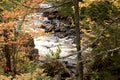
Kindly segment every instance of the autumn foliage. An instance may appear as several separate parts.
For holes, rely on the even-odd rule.
[[[14,76],[17,73],[16,66],[17,68],[16,64],[18,63],[16,59],[17,59],[18,56],[20,51],[25,52],[25,47],[24,45],[35,35],[30,35],[33,34],[37,35],[41,34],[45,34],[44,33],[43,31],[39,33],[30,32],[31,34],[26,33],[23,27],[25,26],[23,26],[26,16],[31,13],[38,11],[34,8],[38,8],[38,5],[41,3],[43,3],[43,0],[20,0],[22,1],[17,0],[13,1],[15,0],[6,1],[8,0],[4,0],[0,3],[6,4],[10,4],[8,6],[0,4],[0,12],[1,10],[0,15],[1,19],[0,24],[0,47],[2,47],[3,54],[5,55],[5,65],[4,72],[13,72]],[[31,26],[34,27],[34,25]]]

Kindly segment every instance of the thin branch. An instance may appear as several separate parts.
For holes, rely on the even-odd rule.
[[[120,47],[118,47],[116,48],[104,51],[102,51],[99,53],[93,56],[92,58],[96,58],[95,57],[100,55],[104,53],[107,53],[119,50],[120,48]],[[86,62],[91,60],[87,59],[86,60],[78,61],[81,62]]]
[[[107,53],[115,51],[120,49],[120,47],[119,47],[105,51],[101,51],[101,53]]]

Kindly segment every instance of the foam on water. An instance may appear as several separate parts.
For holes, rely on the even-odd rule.
[[[36,38],[34,38],[35,48],[37,48],[39,51],[39,55],[41,55],[46,56],[44,55],[51,53],[49,51],[50,49],[54,51],[55,52],[58,46],[59,46],[62,52],[61,51],[60,56],[65,56],[71,53],[76,51],[76,49],[72,43],[72,40],[70,39],[66,40],[66,38],[62,38],[62,39],[57,37],[52,34],[52,35],[47,36],[43,36]]]

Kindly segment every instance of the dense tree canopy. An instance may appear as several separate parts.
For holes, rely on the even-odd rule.
[[[71,22],[70,27],[74,28],[75,26],[75,30],[76,38],[76,44],[77,52],[76,50],[77,56],[77,69],[76,73],[74,77],[70,75],[70,79],[73,80],[73,78],[77,80],[119,80],[120,78],[120,59],[119,61],[120,55],[120,4],[120,0],[1,0],[0,3],[0,62],[0,75],[6,73],[14,78],[15,78],[17,74],[19,74],[30,73],[36,75],[33,77],[37,80],[53,80],[53,75],[52,77],[45,75],[46,76],[41,76],[42,74],[44,75],[44,71],[36,63],[37,62],[39,57],[34,54],[28,55],[28,52],[34,53],[34,51],[38,52],[38,50],[33,49],[34,45],[33,39],[33,35],[37,35],[34,32],[26,33],[25,32],[23,24],[24,24],[26,16],[30,14],[38,12],[41,8],[40,8],[39,4],[48,3],[54,5],[51,8],[55,8],[59,14],[58,15],[65,18],[65,20],[71,19]],[[60,62],[55,58],[53,59],[48,59],[44,62],[46,67],[43,67],[48,73],[49,76],[49,69],[53,68],[51,69],[54,70],[50,72],[50,74],[54,73],[55,77],[54,76],[55,79],[57,74],[57,79],[61,78],[60,77],[61,72],[69,72],[69,70]],[[57,54],[53,54],[55,53],[51,51],[53,56],[48,58],[52,58],[55,55],[59,59],[62,59],[59,54],[61,51],[59,47]],[[84,51],[88,50],[89,51],[88,49],[92,49],[89,54],[85,54]],[[37,36],[41,36],[45,33],[41,31]],[[32,27],[36,28],[36,26],[32,24]],[[70,54],[70,56],[76,54],[74,53],[75,54]],[[63,71],[60,71],[62,67]],[[50,8],[45,8],[47,9],[45,10],[50,9]],[[66,27],[64,26],[59,26],[62,27]],[[30,74],[27,75],[30,76]],[[44,13],[44,8],[43,11]],[[81,48],[84,47],[86,48]],[[29,58],[31,57],[32,59]],[[61,66],[56,66],[59,65]]]

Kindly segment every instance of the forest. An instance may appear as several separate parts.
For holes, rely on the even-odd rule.
[[[0,0],[0,80],[120,80],[120,0]]]

